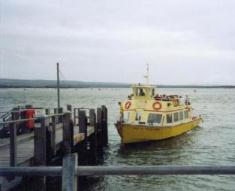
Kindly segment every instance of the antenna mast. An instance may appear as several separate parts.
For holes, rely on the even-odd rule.
[[[147,72],[145,76],[144,76],[146,79],[146,83],[149,84],[149,64],[147,62],[146,66],[147,66],[146,70],[147,68]]]

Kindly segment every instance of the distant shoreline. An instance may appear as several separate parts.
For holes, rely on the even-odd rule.
[[[54,80],[32,80],[12,79],[0,79],[0,88],[56,88],[56,81]],[[60,87],[65,89],[74,88],[79,88],[77,89],[84,88],[128,88],[132,85],[128,83],[122,83],[102,82],[93,82],[73,81],[61,81]],[[206,88],[222,88],[231,89],[235,88],[235,85],[156,85],[157,88],[193,88],[197,89]]]
[[[198,89],[234,89],[235,87],[235,86],[190,86],[172,85],[156,85],[156,88],[181,88]],[[55,89],[58,87],[54,86],[50,87],[46,86],[0,86],[1,89],[25,89],[23,88],[30,89],[38,89],[42,88],[49,89]],[[70,87],[62,86],[59,88],[64,89],[77,89],[94,88],[130,88],[130,86],[96,86],[78,87]]]

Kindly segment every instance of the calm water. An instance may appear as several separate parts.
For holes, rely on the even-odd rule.
[[[117,102],[126,98],[130,91],[129,89],[64,89],[62,92],[62,104],[70,104],[81,107],[97,107],[101,105],[107,105],[109,113],[109,147],[107,150],[107,158],[103,165],[201,165],[235,165],[235,89],[199,89],[195,92],[191,89],[160,89],[159,93],[172,94],[189,95],[192,103],[195,109],[195,113],[200,113],[204,119],[204,123],[198,128],[188,133],[178,137],[164,141],[151,143],[141,144],[125,147],[120,144],[120,139],[113,125],[117,118],[119,110]],[[177,191],[188,190],[206,190],[208,191],[235,190],[235,176],[164,176],[160,177],[156,176],[111,176],[105,177],[91,186],[88,190],[173,190]],[[52,107],[56,107],[56,91],[53,89],[0,89],[0,109],[5,111],[4,107],[10,108],[16,105],[32,104],[36,106]]]

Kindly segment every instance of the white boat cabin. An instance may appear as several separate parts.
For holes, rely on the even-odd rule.
[[[121,118],[124,123],[128,124],[132,124],[151,127],[161,127],[166,126],[164,127],[174,126],[178,124],[186,123],[192,120],[192,108],[188,98],[183,102],[180,96],[174,95],[161,95],[155,94],[155,86],[147,85],[142,85],[138,84],[132,86],[132,94],[128,96],[128,100],[120,104],[121,114]]]

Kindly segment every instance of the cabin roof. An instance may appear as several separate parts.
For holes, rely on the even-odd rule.
[[[134,88],[154,88],[157,86],[146,84],[135,84],[130,87]]]

